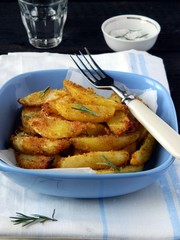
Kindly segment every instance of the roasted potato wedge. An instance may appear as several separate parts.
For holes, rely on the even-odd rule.
[[[118,168],[118,171],[112,168],[104,169],[96,170],[96,173],[99,174],[107,174],[120,173],[124,173],[137,172],[142,171],[144,167],[144,165],[140,165],[136,166],[132,165],[128,164],[130,165],[123,166]]]
[[[71,141],[73,145],[76,149],[82,150],[86,152],[95,151],[104,151],[117,150],[121,149],[130,144],[134,142],[138,139],[139,135],[139,133],[137,132],[132,133],[127,135],[116,136],[118,135],[106,135],[94,137],[83,137],[71,138]]]
[[[41,91],[35,92],[28,95],[22,98],[19,98],[18,102],[25,106],[40,106],[44,103],[60,98],[60,99],[67,95],[67,92],[62,89],[61,90],[53,89],[49,89],[47,86],[47,88]]]
[[[116,108],[116,110],[125,111],[126,111],[128,110],[127,106],[123,103],[122,102],[122,98],[120,98],[117,94],[113,92],[110,96],[109,99],[110,99],[116,102],[117,103]]]
[[[123,148],[122,149],[129,152],[130,155],[134,153],[137,149],[137,145],[138,145],[137,141],[136,141],[132,143],[128,145],[127,145]]]
[[[54,158],[55,157],[50,156],[38,155],[30,155],[22,153],[16,152],[16,157],[17,165],[22,168],[29,169],[45,169],[50,168],[53,162]]]
[[[108,168],[107,162],[106,159],[109,159],[114,165],[119,166],[120,166],[126,163],[129,159],[129,153],[126,151],[122,151],[124,150],[120,151],[112,151],[100,152],[102,151],[96,152],[91,152],[77,155],[71,156],[64,158],[62,158],[58,161],[56,161],[55,166],[55,167],[60,168],[73,168],[90,167],[93,169],[101,169]]]
[[[133,153],[130,160],[130,164],[135,165],[141,165],[145,163],[147,161],[148,161],[152,153],[153,147],[154,149],[155,141],[155,140],[150,133],[148,133],[144,141],[140,147],[140,149]]]
[[[22,152],[26,154],[39,155],[53,155],[57,154],[61,152],[65,149],[67,149],[70,145],[71,144],[69,140],[65,139],[51,139],[39,137],[29,136],[24,136],[20,134],[21,135],[13,136],[11,137],[11,141],[14,148],[15,149],[20,152]]]
[[[62,101],[57,100],[55,101],[50,102],[43,107],[44,111],[51,113],[56,113],[54,114],[60,115],[64,118],[71,121],[76,121],[87,122],[98,123],[105,122],[113,116],[115,112],[115,108],[114,107],[110,107],[98,105],[97,106],[93,105],[82,105],[78,103],[69,103]]]
[[[94,124],[96,123],[90,123],[92,124],[87,124],[87,127],[85,131],[81,133],[81,136],[97,136],[109,134],[109,130],[105,124],[98,123]]]
[[[41,108],[39,107],[25,107],[22,109],[21,116],[21,120],[22,124],[21,129],[25,132],[30,134],[35,135],[36,133],[30,126],[28,123],[29,119],[35,117],[40,117],[42,115],[41,110]]]
[[[33,130],[38,134],[43,137],[48,138],[56,139],[63,138],[75,137],[83,133],[88,129],[89,129],[92,123],[84,123],[77,121],[71,121],[65,120],[61,118],[57,117],[47,116],[49,117],[38,117],[29,119],[29,121],[28,123]]]
[[[69,92],[74,99],[82,104],[93,105],[98,105],[103,106],[112,107],[116,109],[120,109],[124,108],[123,104],[120,102],[114,101],[113,99],[107,98],[106,98],[95,93],[93,89],[91,88],[85,88],[72,82],[68,80],[64,80],[63,84],[64,84],[65,89]]]
[[[114,134],[119,135],[120,135],[125,132],[129,130],[131,126],[132,125],[130,120],[125,112],[120,111],[116,111],[112,118],[110,118],[107,122],[107,124],[110,129]]]

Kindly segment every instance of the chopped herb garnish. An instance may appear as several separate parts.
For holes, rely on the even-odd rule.
[[[82,104],[78,104],[78,106],[76,107],[72,107],[73,109],[85,112],[97,117],[98,116],[100,116],[98,114],[94,113],[94,112],[83,105]]]
[[[55,212],[55,208],[52,214],[52,217],[48,217],[41,215],[37,214],[33,214],[30,216],[17,212],[16,214],[18,215],[15,217],[9,217],[12,219],[14,220],[10,220],[15,224],[13,225],[22,224],[23,227],[29,225],[37,223],[43,223],[47,221],[58,221],[58,220],[54,218]]]
[[[48,87],[40,92],[40,97],[44,97],[49,90],[50,88],[48,85]]]
[[[25,114],[24,117],[25,118],[29,119],[33,116],[31,115]]]
[[[101,164],[104,164],[112,168],[118,173],[120,173],[120,169],[114,164],[113,165],[112,161],[110,161],[107,157],[103,155],[103,159],[104,158],[106,162]]]

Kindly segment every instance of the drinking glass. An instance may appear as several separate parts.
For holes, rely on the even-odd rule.
[[[28,37],[30,44],[37,48],[42,48],[46,49],[55,47],[59,45],[62,40],[63,35],[63,31],[67,16],[67,10],[68,0],[18,0],[22,21],[27,32]]]

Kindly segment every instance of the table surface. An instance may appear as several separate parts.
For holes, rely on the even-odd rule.
[[[64,53],[74,53],[86,46],[87,46],[91,53],[99,54],[98,53],[112,52],[105,43],[101,31],[101,25],[103,21],[110,17],[122,14],[136,14],[150,17],[159,22],[162,28],[157,42],[153,48],[148,52],[162,58],[164,62],[169,83],[172,97],[176,108],[178,119],[180,119],[180,96],[179,92],[180,84],[180,16],[180,4],[179,0],[175,1],[153,1],[129,0],[125,1],[115,0],[117,1],[100,0],[92,1],[84,0],[74,1],[76,0],[68,2],[68,16],[64,31],[63,41],[58,47],[48,50],[49,52]],[[0,54],[6,54],[9,52],[42,52],[45,50],[39,50],[34,48],[29,44],[26,33],[21,20],[17,1],[9,0],[0,2]]]

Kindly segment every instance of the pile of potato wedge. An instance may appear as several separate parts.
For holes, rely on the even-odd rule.
[[[19,99],[18,102],[22,105],[21,118],[21,122],[15,132],[10,138],[12,146],[15,150],[17,165],[22,168],[33,169],[64,168],[78,168],[89,167],[96,171],[97,174],[120,173],[142,171],[145,162],[149,160],[155,144],[155,140],[147,131],[132,115],[126,106],[122,103],[120,98],[114,93],[108,98],[101,96],[94,92],[93,88],[85,88],[77,84],[65,79],[63,85],[63,89],[51,89],[48,87],[40,91],[32,93]]]

